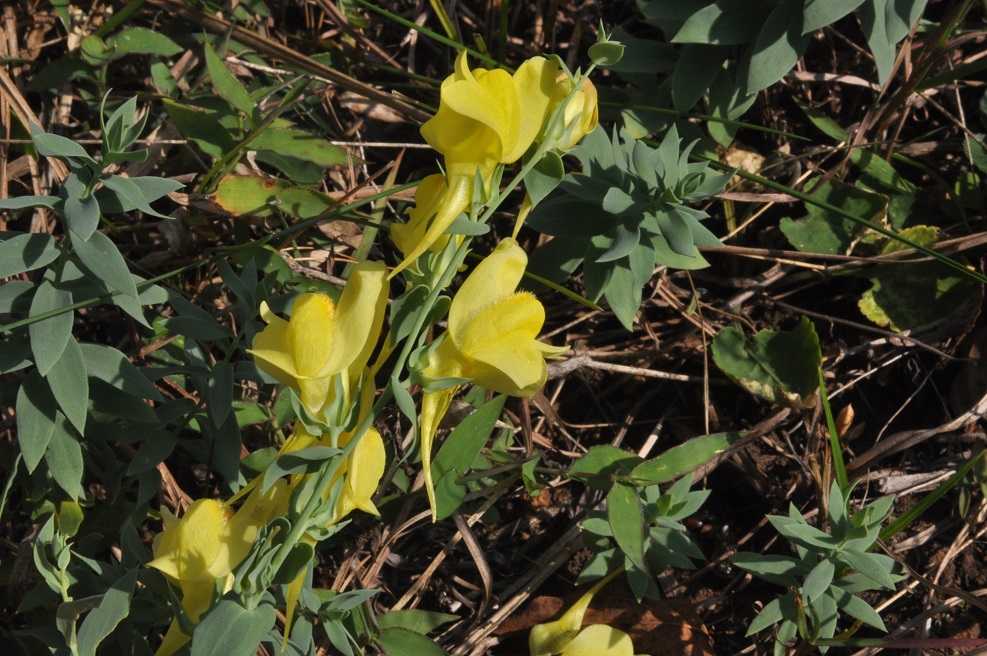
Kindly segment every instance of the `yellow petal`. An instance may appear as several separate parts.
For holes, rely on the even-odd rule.
[[[254,488],[241,506],[233,515],[227,525],[227,538],[224,542],[226,546],[220,557],[227,559],[233,569],[246,557],[251,550],[261,528],[274,517],[283,515],[287,510],[290,492],[287,488],[288,482],[280,478],[262,496],[260,485]]]
[[[623,568],[613,571],[599,581],[576,602],[557,620],[532,627],[529,637],[529,646],[530,656],[550,656],[560,653],[579,633],[585,613],[589,606],[595,594],[614,578],[623,572]]]
[[[226,528],[230,513],[218,501],[211,499],[201,499],[193,502],[177,525],[166,533],[160,542],[156,556],[148,565],[177,580],[192,581],[212,580],[223,577],[232,570],[231,563],[219,556],[226,551],[228,534]]]
[[[387,284],[387,269],[385,263],[365,261],[354,268],[343,290],[336,313],[337,318],[332,339],[332,350],[319,376],[332,376],[356,363],[363,369],[378,339],[385,311],[388,291]]]
[[[542,387],[547,375],[543,353],[536,338],[545,320],[543,305],[531,293],[521,292],[500,300],[472,316],[457,336],[457,347],[472,363],[464,368],[464,373],[478,384],[495,391],[515,396],[532,396]]]
[[[497,246],[493,252],[481,261],[467,278],[455,296],[450,308],[448,322],[450,335],[458,336],[468,320],[474,315],[486,307],[499,300],[513,294],[522,278],[528,260],[525,252],[514,239],[504,239]]]
[[[597,624],[588,626],[581,631],[561,652],[563,656],[634,656],[633,644],[629,636],[624,632],[606,625]]]
[[[269,312],[263,312],[268,307],[265,301],[262,305],[262,315],[269,324],[254,337],[252,348],[248,350],[253,356],[259,368],[283,384],[297,389],[297,372],[294,358],[293,349],[289,346],[292,341],[289,322]]]
[[[371,427],[363,436],[349,457],[344,486],[336,508],[336,519],[340,520],[354,510],[358,509],[373,515],[380,515],[371,500],[376,491],[386,466],[386,452],[380,432]]]
[[[161,644],[155,652],[154,656],[170,656],[179,650],[183,646],[188,643],[191,638],[182,632],[177,620],[173,620]]]
[[[338,321],[336,304],[328,295],[316,293],[305,293],[297,297],[294,301],[290,323],[291,335],[291,348],[299,378],[322,378],[337,372],[330,367],[330,355],[340,350],[334,343],[335,330]]]
[[[465,172],[472,177],[479,163],[485,160],[499,161],[504,151],[512,149],[517,141],[520,121],[521,107],[510,75],[503,70],[470,72],[466,59],[466,52],[457,56],[455,73],[444,81],[441,88],[439,111],[421,127],[421,134],[431,146],[446,157],[448,172],[450,165],[473,162],[472,171]]]
[[[409,251],[403,251],[406,256],[391,273],[389,277],[393,277],[405,268],[415,262],[419,257],[442,237],[445,231],[461,213],[466,210],[472,197],[473,181],[473,172],[466,176],[461,175],[449,177],[446,190],[437,209],[437,213],[418,244],[411,247]]]
[[[215,580],[204,580],[202,581],[181,581],[180,586],[183,594],[182,601],[182,606],[192,623],[197,624],[200,619],[202,614],[208,610],[212,602],[214,592],[216,587]]]
[[[262,313],[269,325],[254,338],[253,348],[248,351],[253,355],[259,367],[277,380],[298,392],[304,405],[314,412],[322,406],[327,395],[332,373],[323,373],[330,364],[329,359],[333,349],[336,308],[333,300],[324,294],[307,293],[295,298],[291,321],[284,321],[265,308]]]
[[[286,607],[285,612],[285,624],[284,637],[282,645],[282,652],[286,651],[286,646],[289,640],[290,631],[294,618],[294,612],[296,604],[305,583],[307,572],[307,568],[301,571],[285,590]],[[306,536],[301,539],[311,542]]]
[[[428,176],[419,182],[415,195],[415,204],[409,213],[408,222],[404,224],[396,223],[391,226],[391,238],[402,253],[406,255],[412,251],[423,239],[430,221],[439,210],[447,189],[445,178],[442,174],[434,174]],[[441,249],[449,239],[446,237],[428,245],[428,249],[433,250]]]
[[[515,161],[521,157],[530,146],[541,130],[550,112],[550,107],[556,84],[557,62],[543,57],[534,57],[522,63],[513,76],[512,80],[522,108],[517,140],[512,150],[504,154],[502,161],[506,163]]]
[[[431,465],[431,454],[436,430],[449,407],[458,387],[454,387],[434,392],[427,392],[423,394],[420,422],[420,446],[425,486],[432,514],[432,521],[435,522],[437,518],[437,507]]]

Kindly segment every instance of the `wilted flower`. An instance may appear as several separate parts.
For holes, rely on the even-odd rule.
[[[541,389],[547,378],[546,359],[562,354],[569,347],[554,347],[536,340],[545,320],[544,307],[532,293],[516,291],[527,264],[527,255],[514,239],[506,239],[468,275],[452,301],[448,317],[448,329],[439,345],[431,352],[425,374],[429,379],[466,378],[490,390],[516,397],[531,397]],[[448,407],[456,388],[423,394],[421,432],[423,467],[428,495],[434,512],[435,504],[430,462],[431,444],[438,424]]]
[[[400,251],[405,254],[412,253],[423,241],[431,220],[441,208],[447,191],[445,177],[441,174],[434,174],[428,176],[419,182],[415,195],[415,205],[409,212],[409,217],[407,223],[392,223],[390,234],[393,241]],[[439,235],[426,249],[438,252],[445,247],[449,239],[450,235]]]
[[[490,193],[495,171],[499,165],[513,163],[522,157],[542,129],[556,85],[555,78],[558,65],[555,61],[539,57],[526,60],[513,75],[501,70],[469,69],[465,51],[456,58],[454,73],[441,84],[440,106],[437,114],[422,126],[421,131],[428,144],[444,156],[447,188],[436,208],[436,215],[416,246],[410,250],[402,249],[406,256],[393,273],[402,270],[432,246],[459,214],[467,209],[473,197],[474,181],[478,176],[486,194]]]
[[[269,325],[256,336],[250,351],[261,369],[299,394],[303,405],[314,413],[323,407],[332,393],[330,387],[333,376],[346,371],[349,379],[355,379],[366,364],[377,341],[383,321],[387,298],[387,267],[381,262],[363,262],[355,267],[342,293],[338,305],[326,295],[313,293],[302,294],[295,300],[290,321],[286,321],[273,313],[264,302],[261,306],[261,315]]]
[[[558,620],[533,626],[529,635],[529,644],[530,656],[634,656],[633,644],[630,637],[624,632],[604,624],[596,624],[582,628],[583,617],[594,595],[608,583],[620,571],[618,570],[600,581],[567,610]]]

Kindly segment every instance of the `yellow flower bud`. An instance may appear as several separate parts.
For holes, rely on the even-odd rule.
[[[572,148],[585,136],[594,130],[598,123],[598,98],[597,91],[591,80],[583,78],[578,89],[565,107],[562,123],[556,124],[548,137],[556,142],[556,148],[561,151],[566,151]],[[560,70],[556,76],[556,85],[552,100],[551,112],[555,110],[565,99],[572,90],[573,83],[565,72]]]

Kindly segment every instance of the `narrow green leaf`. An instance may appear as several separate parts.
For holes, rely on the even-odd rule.
[[[381,630],[380,640],[388,656],[448,656],[448,652],[434,643],[431,639],[402,627],[394,627]]]
[[[17,393],[16,405],[17,439],[28,473],[32,473],[43,458],[55,428],[57,408],[55,399],[46,380],[36,370],[32,370],[25,376]]]
[[[806,0],[803,18],[802,34],[804,34],[817,30],[834,23],[838,20],[849,14],[862,4],[865,0]]]
[[[879,613],[863,600],[848,592],[835,587],[831,589],[838,608],[852,617],[878,629],[882,631],[888,631]]]
[[[30,127],[31,135],[39,154],[46,157],[54,157],[62,159],[71,158],[77,159],[96,170],[99,166],[88,154],[83,146],[63,136],[47,133],[35,123],[31,123]]]
[[[221,158],[235,147],[235,143],[228,130],[217,120],[205,112],[176,102],[167,98],[162,101],[169,116],[175,123],[179,131],[185,138],[194,143],[206,154],[216,159]]]
[[[79,629],[77,638],[78,652],[79,656],[95,656],[97,648],[102,641],[109,636],[121,621],[129,615],[131,601],[137,578],[138,570],[134,568],[125,574],[112,585],[103,596],[99,606],[89,612]]]
[[[636,487],[617,481],[607,495],[607,508],[608,518],[615,540],[622,551],[638,569],[645,573],[649,571],[647,562],[644,556],[644,538],[643,513]]]
[[[719,0],[687,15],[687,18],[672,39],[672,43],[690,43],[732,45],[745,43],[753,39],[764,22],[768,11],[774,4],[771,0]]]
[[[730,446],[743,438],[744,434],[737,432],[728,432],[697,437],[668,450],[658,457],[641,463],[635,467],[628,477],[628,481],[637,485],[652,485],[676,479],[694,470],[707,462]]]
[[[145,28],[127,28],[107,38],[106,43],[112,59],[117,59],[131,54],[154,55],[167,57],[183,53],[183,48],[166,36]]]
[[[337,146],[322,138],[294,128],[287,128],[269,127],[252,139],[248,148],[255,151],[267,150],[287,157],[291,157],[316,164],[321,167],[344,166],[351,162],[356,163],[362,162],[357,158],[350,155],[343,147]]]
[[[381,629],[403,628],[418,634],[425,635],[443,624],[459,620],[458,616],[440,612],[415,609],[407,610],[390,611],[376,618]]]
[[[218,95],[228,102],[235,108],[244,114],[252,127],[256,127],[260,123],[256,105],[246,90],[227,68],[222,60],[207,39],[204,43],[205,58],[210,78]]]
[[[0,199],[0,209],[7,210],[14,210],[38,207],[43,207],[51,210],[55,210],[61,201],[57,196],[45,196],[29,195],[12,198]]]
[[[135,282],[123,257],[113,242],[105,235],[97,231],[92,234],[88,240],[83,240],[73,235],[72,240],[76,255],[89,270],[111,290],[120,292],[136,299],[138,294]]]
[[[794,101],[816,127],[826,135],[840,142],[845,142],[849,140],[849,135],[836,121],[818,110],[808,105],[796,97],[792,97]],[[816,4],[826,4],[829,0],[824,0]]]
[[[558,186],[565,174],[564,167],[560,156],[553,151],[545,153],[545,154],[531,170],[525,178],[524,183],[533,206],[541,202]]]
[[[312,561],[315,552],[312,544],[305,542],[297,542],[292,546],[287,557],[278,570],[272,582],[275,584],[287,585],[294,581],[308,566]]]
[[[781,80],[795,65],[809,43],[811,35],[802,34],[803,12],[803,0],[782,0],[770,13],[760,30],[751,50],[751,56],[745,81],[745,90],[748,94],[757,92]]]
[[[215,426],[221,426],[226,420],[232,409],[234,386],[234,367],[230,362],[218,361],[211,370],[206,392],[208,403],[207,407],[209,415]]]
[[[783,619],[783,614],[780,599],[776,598],[766,604],[751,623],[746,634],[747,636],[751,636],[772,625],[777,623]]]
[[[55,240],[49,234],[29,233],[15,236],[0,243],[0,278],[10,277],[28,271],[43,267],[52,262],[59,256],[60,251]]]
[[[148,176],[126,178],[140,190],[143,199],[149,203],[159,199],[168,194],[184,187],[183,184],[171,179]],[[99,203],[101,211],[105,214],[113,214],[129,212],[139,208],[121,195],[108,189],[102,187],[93,192]]]
[[[226,327],[220,324],[213,319],[206,319],[190,316],[168,317],[163,323],[168,330],[186,337],[206,341],[215,341],[233,337],[233,333]]]
[[[797,585],[796,576],[805,576],[810,571],[810,566],[798,559],[788,556],[770,554],[764,555],[747,552],[740,552],[730,556],[731,563],[765,580],[780,586],[789,587]]]
[[[276,613],[273,607],[263,603],[253,610],[247,610],[231,599],[223,599],[208,614],[195,629],[192,642],[191,656],[254,656],[261,640],[275,623]]]
[[[906,181],[896,172],[891,164],[865,148],[854,148],[850,154],[850,160],[864,172],[865,176],[862,180],[867,186],[876,190],[888,192],[893,194],[910,193],[914,192],[914,187]]]
[[[100,208],[96,197],[91,193],[87,195],[84,185],[74,174],[70,174],[63,183],[58,192],[59,197],[63,200],[62,211],[62,217],[70,230],[84,240],[89,238],[96,230],[99,224],[100,214]]]
[[[313,446],[280,455],[266,470],[262,486],[262,492],[267,492],[277,479],[287,475],[312,473],[320,469],[325,462],[338,456],[343,452],[339,449],[326,446]]]
[[[132,205],[147,215],[165,219],[171,219],[172,218],[153,209],[149,204],[143,193],[142,189],[138,185],[126,178],[120,176],[112,175],[102,179],[104,188],[116,193],[124,200]]]
[[[62,355],[71,336],[74,317],[74,311],[66,311],[30,324],[29,331],[32,352],[39,371],[42,375],[46,375]],[[31,305],[30,316],[33,317],[60,310],[71,305],[73,301],[71,293],[55,286],[48,280],[44,280],[37,287]]]
[[[832,561],[828,559],[824,559],[818,563],[806,577],[802,587],[802,592],[805,599],[811,603],[819,598],[831,586],[835,573],[835,566]]]
[[[125,355],[117,349],[104,345],[85,343],[79,345],[85,362],[86,370],[89,376],[99,379],[127,393],[138,397],[161,401],[162,397],[155,387]]]
[[[569,477],[586,482],[596,489],[603,490],[609,490],[615,476],[629,474],[642,460],[639,456],[609,445],[597,445],[590,448],[587,453],[578,459],[569,470]]]
[[[84,470],[84,461],[80,443],[69,422],[62,413],[56,411],[53,433],[45,452],[45,461],[52,476],[57,484],[72,498],[76,500],[81,500],[86,496],[82,486]]]
[[[690,110],[702,99],[703,95],[723,69],[729,50],[721,47],[702,44],[686,44],[677,59],[671,82],[672,99],[676,109],[684,112]]]
[[[89,396],[89,384],[85,362],[80,346],[75,339],[69,339],[62,354],[46,376],[52,392],[61,410],[80,434],[84,434]]]
[[[895,586],[894,581],[889,572],[894,565],[894,560],[881,554],[867,553],[850,549],[845,549],[839,553],[841,558],[852,567],[868,578],[887,589],[894,590]]]
[[[459,482],[459,478],[468,472],[474,460],[488,440],[499,417],[507,397],[503,395],[498,395],[465,418],[451,433],[432,461],[432,474],[435,481],[437,519],[445,519],[458,509],[466,494],[466,485]]]

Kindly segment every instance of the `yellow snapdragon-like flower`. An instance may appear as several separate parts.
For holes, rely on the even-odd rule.
[[[237,511],[214,499],[198,499],[191,504],[181,519],[177,519],[167,508],[161,510],[166,530],[156,536],[153,543],[153,559],[147,565],[160,571],[182,591],[182,606],[192,623],[198,623],[201,615],[209,609],[218,583],[225,593],[233,587],[233,571],[250,551],[261,527],[272,518],[285,512],[288,500],[285,482],[280,481],[262,496],[256,488]],[[177,621],[173,621],[155,656],[169,656],[191,639],[182,632]]]
[[[554,347],[536,340],[545,320],[544,307],[532,293],[516,291],[527,264],[527,255],[514,239],[506,239],[469,274],[450,305],[447,331],[431,354],[424,374],[431,378],[467,378],[492,391],[519,397],[531,397],[541,389],[547,378],[546,358],[554,357],[566,351],[568,347]],[[423,394],[421,417],[421,451],[427,491],[434,516],[435,502],[430,457],[435,430],[447,410],[457,387]]]
[[[566,351],[568,347],[554,347],[536,340],[545,320],[544,306],[532,293],[516,291],[527,265],[527,255],[514,239],[505,239],[470,274],[455,295],[450,307],[448,318],[448,330],[442,342],[431,355],[426,374],[432,378],[453,377],[469,378],[485,388],[511,396],[531,397],[544,385],[547,373],[545,359],[556,356]]]
[[[479,177],[486,193],[490,195],[495,171],[498,166],[515,162],[521,158],[541,131],[555,92],[558,65],[555,61],[539,57],[526,60],[513,75],[503,70],[469,69],[465,50],[457,56],[454,72],[441,85],[439,111],[420,128],[425,140],[445,158],[446,189],[420,242],[409,250],[402,248],[405,258],[395,270],[395,274],[416,260],[441,236],[459,214],[467,210],[473,199],[474,180]]]
[[[355,380],[366,364],[379,336],[385,313],[388,292],[386,266],[379,262],[364,262],[355,267],[341,295],[338,305],[326,295],[313,293],[302,294],[295,300],[291,320],[287,321],[274,314],[264,302],[261,307],[262,317],[269,325],[255,337],[250,351],[261,369],[299,394],[303,405],[315,414],[326,404],[332,393],[330,389],[332,378],[340,372],[347,372],[347,378]]]
[[[618,570],[602,579],[595,585],[574,604],[556,621],[535,625],[529,635],[529,656],[635,656],[631,638],[624,632],[607,625],[597,624],[582,628],[583,618],[595,594],[622,570]]]

